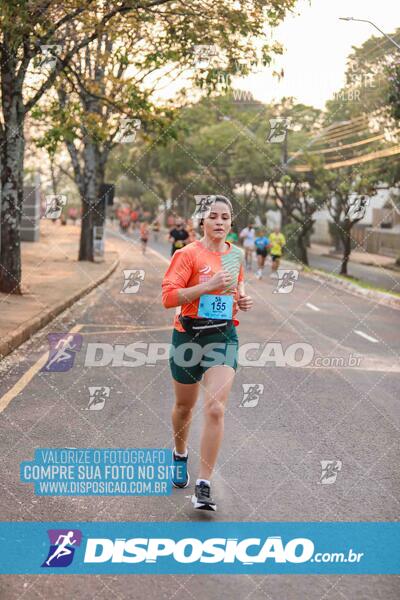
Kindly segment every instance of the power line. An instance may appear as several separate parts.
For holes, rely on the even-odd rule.
[[[363,155],[340,161],[329,163],[325,163],[322,167],[324,170],[335,169],[347,166],[350,166],[367,162],[377,159],[396,155],[400,153],[400,145],[397,145],[390,148],[380,150]],[[299,165],[292,169],[296,172],[311,172],[312,170],[309,165]]]
[[[308,153],[317,154],[325,154],[338,151],[342,151],[342,150],[367,144],[380,139],[385,138],[385,133],[377,135],[365,139],[354,142],[353,143],[336,146],[332,148],[325,148],[314,150],[312,150]],[[400,131],[400,129],[397,129],[391,133],[396,133]],[[290,153],[293,154],[295,153]]]

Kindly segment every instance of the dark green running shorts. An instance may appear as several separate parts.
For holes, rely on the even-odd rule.
[[[178,383],[189,384],[195,383],[201,380],[204,373],[208,368],[219,365],[227,365],[237,370],[237,362],[238,346],[239,342],[235,326],[234,325],[225,332],[219,332],[199,337],[194,337],[190,334],[186,332],[180,332],[175,329],[173,331],[169,360],[172,376]]]

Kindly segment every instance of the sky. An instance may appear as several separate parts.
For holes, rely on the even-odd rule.
[[[298,101],[321,108],[343,85],[347,56],[351,53],[353,45],[358,46],[375,34],[380,35],[376,29],[367,23],[341,21],[338,17],[347,16],[370,20],[386,33],[391,34],[400,24],[400,0],[310,0],[299,0],[293,15],[288,16],[280,26],[273,32],[273,38],[283,44],[285,48],[284,55],[278,59],[277,66],[284,69],[285,76],[280,83],[272,77],[268,69],[234,82],[234,87],[251,91],[255,99],[266,102],[277,101],[284,96],[294,96]]]

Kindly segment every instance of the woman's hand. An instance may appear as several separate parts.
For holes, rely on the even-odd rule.
[[[232,281],[232,277],[228,271],[221,270],[212,276],[210,280],[207,283],[207,292],[211,292],[222,289],[226,289],[231,285]]]
[[[251,309],[253,305],[253,300],[250,296],[243,294],[239,296],[238,301],[237,301],[239,309],[245,311],[247,311]]]

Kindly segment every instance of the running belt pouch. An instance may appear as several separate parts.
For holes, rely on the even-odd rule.
[[[213,319],[199,318],[185,317],[180,314],[179,316],[179,320],[182,326],[186,332],[195,335],[201,336],[213,333],[222,332],[227,330],[232,324],[232,320],[226,320]]]

